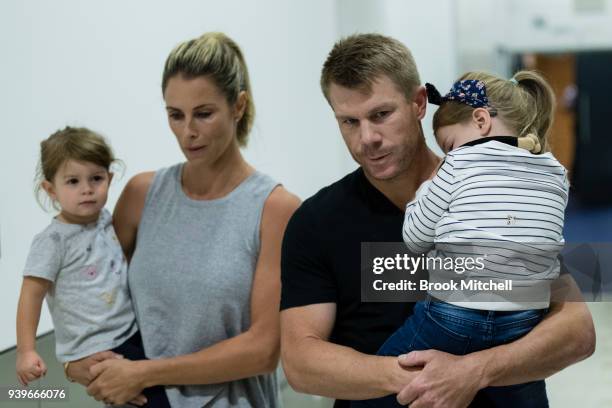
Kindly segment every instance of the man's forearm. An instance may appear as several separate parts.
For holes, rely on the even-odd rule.
[[[297,392],[320,395],[332,398],[343,399],[367,399],[381,397],[392,393],[396,393],[416,375],[417,370],[408,371],[399,367],[396,357],[385,357],[368,355],[358,352],[351,348],[331,343],[324,340],[311,337],[301,339],[287,349],[283,351],[283,365],[290,384]]]
[[[566,302],[552,304],[549,312],[545,319],[524,337],[511,343],[472,354],[466,357],[474,359],[483,367],[482,387],[510,385],[543,379],[591,355],[595,347],[595,333],[590,313],[585,303],[579,302]]]

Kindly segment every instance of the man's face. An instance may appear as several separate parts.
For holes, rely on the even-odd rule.
[[[389,180],[408,169],[419,143],[423,143],[420,127],[420,121],[425,114],[426,98],[424,88],[418,88],[411,101],[407,101],[404,95],[387,76],[381,76],[373,83],[368,93],[362,88],[352,89],[332,83],[329,90],[329,98],[345,142],[354,160],[360,164],[369,177],[379,180]]]

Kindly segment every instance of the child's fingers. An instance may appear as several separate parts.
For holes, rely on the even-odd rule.
[[[17,376],[18,380],[22,386],[27,386],[27,382],[26,382],[21,374],[18,374]]]
[[[40,375],[33,372],[29,372],[31,373],[27,373],[25,377],[28,382],[36,380]]]
[[[39,363],[41,371],[41,375],[43,376],[46,375],[47,371],[47,367],[44,361],[41,359]]]

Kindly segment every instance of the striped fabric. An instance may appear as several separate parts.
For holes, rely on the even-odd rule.
[[[463,146],[449,152],[436,176],[418,189],[415,200],[407,204],[403,233],[403,237],[410,251],[416,254],[428,253],[428,257],[485,257],[485,269],[465,272],[460,278],[490,280],[513,279],[513,292],[524,291],[526,298],[537,298],[539,307],[547,307],[549,291],[542,294],[542,282],[548,283],[559,275],[557,256],[563,245],[562,231],[569,187],[566,170],[550,153],[534,155],[525,150],[496,141],[488,141],[474,146]],[[534,308],[534,302],[520,302],[504,298],[494,298],[501,303],[495,305],[478,303],[479,297],[471,297],[471,304],[462,304],[460,293],[446,301],[472,308],[493,310],[520,310]],[[430,282],[444,282],[458,277],[456,271],[429,267]],[[540,288],[537,294],[527,292],[536,287]],[[429,292],[438,298],[444,294]]]

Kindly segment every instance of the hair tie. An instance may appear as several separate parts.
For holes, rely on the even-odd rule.
[[[428,101],[433,104],[440,105],[444,102],[449,101],[454,101],[468,105],[474,108],[489,107],[489,101],[486,92],[486,88],[484,82],[480,80],[462,80],[454,83],[452,88],[446,95],[442,96],[438,90],[431,83],[426,83]]]
[[[532,153],[536,154],[541,152],[541,145],[538,137],[534,133],[530,133],[525,136],[518,138],[518,147],[528,150]]]
[[[518,85],[518,81],[513,77],[508,80],[515,85]]]

